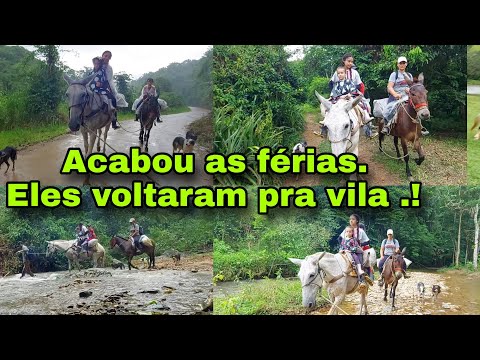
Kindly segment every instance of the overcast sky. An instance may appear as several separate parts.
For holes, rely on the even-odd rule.
[[[189,59],[193,60],[200,59],[211,46],[207,45],[61,45],[61,59],[66,65],[75,70],[81,70],[85,67],[91,67],[93,57],[102,55],[105,50],[109,50],[113,53],[110,63],[115,73],[125,72],[131,75],[136,79],[146,73],[156,71],[161,68],[165,67],[174,62],[182,62]],[[32,50],[32,46],[25,46],[27,49]]]

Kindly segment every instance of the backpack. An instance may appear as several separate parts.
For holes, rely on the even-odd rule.
[[[139,225],[139,235],[145,235],[144,232],[143,227]]]

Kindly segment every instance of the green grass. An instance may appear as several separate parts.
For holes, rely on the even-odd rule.
[[[36,127],[17,128],[17,129],[1,131],[0,142],[0,149],[10,146],[20,148],[49,140],[63,134],[68,133],[69,129],[67,123],[58,123],[56,124],[44,125]]]
[[[192,131],[196,134],[198,138],[197,142],[204,147],[209,151],[213,151],[214,132],[213,129],[213,120],[211,114],[203,117],[195,121],[189,125],[188,130]]]
[[[480,185],[480,142],[474,139],[473,137],[477,130],[473,130],[475,131],[468,131],[467,142],[468,154],[467,158],[468,183],[470,185]],[[476,95],[467,95],[467,124],[468,130],[470,130],[475,118],[480,112],[480,96]]]
[[[285,279],[266,279],[246,285],[240,293],[224,297],[220,296],[214,298],[214,314],[219,315],[268,315],[291,314],[303,314],[305,311],[302,305],[302,289],[300,281],[296,279],[289,280]],[[319,297],[317,304],[322,305],[325,301]]]
[[[480,80],[476,80],[470,79],[467,81],[467,85],[480,85]]]
[[[317,106],[312,106],[311,104],[307,103],[305,104],[303,104],[300,106],[300,110],[302,114],[304,117],[309,114],[312,113],[318,113],[319,111],[319,107]]]
[[[417,181],[421,181],[426,185],[466,185],[467,179],[467,167],[466,160],[467,148],[465,139],[452,137],[430,135],[428,137],[424,137],[421,141],[426,157],[424,162],[419,166],[412,160],[419,157],[410,143],[409,145],[410,159],[409,163],[413,178]],[[374,161],[383,164],[388,172],[396,174],[405,179],[405,184],[407,184],[404,161],[392,159],[374,148],[379,144],[377,139],[372,145],[372,151],[374,155]],[[394,145],[391,137],[387,137],[383,147],[385,152],[391,156],[396,156]],[[403,157],[403,152],[399,143],[400,152]]]

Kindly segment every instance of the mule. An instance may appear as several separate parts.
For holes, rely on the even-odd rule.
[[[315,95],[325,109],[326,110],[324,124],[327,129],[328,139],[331,144],[331,152],[337,157],[344,153],[350,153],[355,154],[358,158],[358,151],[362,113],[360,106],[357,106],[364,97],[358,96],[353,99],[348,100],[344,99],[339,99],[334,105],[315,91]],[[351,174],[351,180],[356,180],[356,174]]]
[[[328,313],[329,315],[338,314],[338,308],[344,300],[347,294],[351,294],[357,291],[361,294],[359,313],[361,315],[364,308],[364,314],[368,314],[366,298],[368,291],[368,285],[365,283],[360,284],[357,277],[349,275],[350,263],[340,254],[333,254],[326,252],[321,252],[308,256],[304,259],[289,258],[289,260],[300,267],[298,275],[302,285],[302,303],[304,307],[311,310],[315,308],[317,294],[325,286],[332,305]]]
[[[151,239],[146,236],[147,235],[142,235],[139,241],[142,245],[142,250],[138,251],[136,247],[133,244],[131,240],[121,237],[117,235],[113,235],[111,239],[110,244],[111,250],[117,245],[121,250],[127,257],[129,270],[131,270],[131,267],[138,270],[139,269],[130,262],[134,256],[144,253],[148,254],[149,260],[148,269],[155,268],[155,242]]]
[[[93,264],[93,268],[97,268],[99,265],[104,268],[105,251],[104,247],[97,241],[96,242],[93,240],[89,242],[89,251],[85,252],[78,252],[75,245],[78,240],[55,240],[51,241],[46,241],[48,245],[47,246],[46,256],[49,256],[58,250],[64,252],[68,260],[68,270],[71,271],[72,269],[72,264],[75,265],[78,270],[80,269],[79,260],[83,261],[85,260],[92,259]]]
[[[385,289],[384,298],[385,302],[389,301],[387,299],[388,285],[391,285],[390,293],[389,297],[392,298],[392,310],[395,310],[395,297],[396,289],[398,285],[398,281],[403,277],[403,264],[405,263],[404,256],[406,249],[405,247],[401,253],[391,255],[385,262],[383,267],[383,271],[381,275],[383,279]]]
[[[422,126],[421,121],[430,119],[430,112],[428,106],[427,94],[428,92],[424,86],[424,76],[422,72],[418,77],[418,80],[410,86],[408,97],[408,103],[405,105],[402,101],[398,107],[396,124],[391,128],[390,133],[394,138],[394,143],[398,160],[402,159],[398,146],[398,140],[400,139],[404,155],[403,158],[405,162],[407,176],[409,181],[414,181],[409,165],[409,161],[408,142],[413,143],[414,148],[419,157],[413,161],[420,165],[425,159],[425,154],[422,146],[420,140],[422,136]],[[379,123],[379,148],[383,153],[382,142],[385,136],[381,131],[384,126],[383,118]]]
[[[159,111],[158,96],[149,95],[143,102],[140,111],[140,120],[141,128],[139,138],[141,144],[145,143],[145,151],[148,152],[148,143],[150,135],[150,132],[153,126],[155,119],[160,115]]]

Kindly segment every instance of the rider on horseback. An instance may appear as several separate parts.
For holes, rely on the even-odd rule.
[[[132,111],[133,110],[136,112],[135,121],[139,120],[140,111],[144,100],[146,100],[149,95],[152,96],[157,96],[157,94],[156,87],[153,85],[154,81],[151,77],[147,79],[147,83],[143,88],[140,97],[136,99],[132,107]],[[158,123],[162,122],[159,117],[158,115],[157,117],[157,123]]]
[[[408,96],[410,89],[410,87],[413,83],[413,75],[405,71],[408,63],[406,57],[400,56],[397,61],[398,70],[390,75],[388,82],[387,91],[389,94],[387,105],[383,113],[385,124],[381,132],[387,136],[390,132],[390,124],[396,113],[397,105],[400,101],[404,101],[408,100]],[[428,131],[423,126],[422,131],[422,135],[428,135]]]
[[[131,218],[130,221],[131,226],[130,227],[130,238],[133,239],[134,246],[135,246],[138,251],[141,251],[141,244],[139,241],[141,236],[140,231],[140,227],[137,223],[135,219],[136,218]]]
[[[381,244],[380,255],[381,258],[378,265],[379,271],[381,275],[383,271],[383,267],[386,261],[389,257],[395,253],[400,253],[400,248],[398,240],[393,238],[393,230],[388,228],[387,233],[387,239],[384,239]],[[404,261],[403,268],[404,278],[409,278],[406,272],[406,264]],[[382,276],[381,276],[378,285],[383,287],[384,280]]]
[[[89,232],[87,228],[83,223],[79,223],[76,229],[77,235],[77,240],[76,244],[77,248],[77,252],[80,252],[84,245],[88,243],[88,238]]]
[[[348,226],[345,228],[344,237],[340,246],[340,250],[344,250],[350,252],[355,263],[355,265],[359,282],[364,283],[364,272],[362,268],[363,258],[363,251],[360,246],[360,244],[357,238],[353,237],[354,228],[352,226]]]

